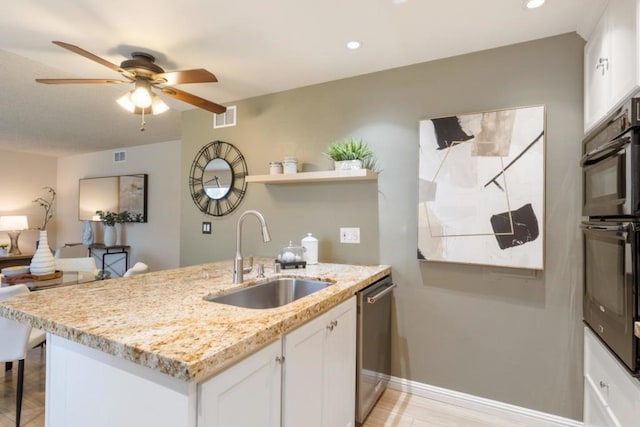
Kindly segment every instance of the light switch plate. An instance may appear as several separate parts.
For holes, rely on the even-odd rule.
[[[202,222],[202,234],[211,234],[211,228],[212,230],[211,223],[211,222]]]
[[[360,227],[340,227],[340,243],[360,244]]]

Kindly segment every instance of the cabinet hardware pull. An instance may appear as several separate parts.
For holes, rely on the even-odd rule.
[[[330,331],[333,331],[334,327],[333,322],[332,321],[330,324],[325,327]]]
[[[607,388],[607,390],[609,386],[608,385],[605,381],[601,380],[599,383],[600,387],[604,389],[605,388]]]
[[[278,363],[282,365],[283,363],[284,365],[285,357],[283,356],[277,356],[275,360]]]
[[[596,70],[600,69],[601,67],[602,75],[604,76],[605,71],[608,70],[608,58],[602,58],[602,57],[598,59],[598,63],[596,65]]]

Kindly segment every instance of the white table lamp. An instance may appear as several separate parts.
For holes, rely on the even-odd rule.
[[[7,231],[10,239],[11,248],[9,252],[11,255],[20,255],[21,253],[18,244],[18,239],[20,234],[22,230],[28,229],[28,225],[27,216],[21,215],[16,215],[12,216],[0,216],[0,231]]]

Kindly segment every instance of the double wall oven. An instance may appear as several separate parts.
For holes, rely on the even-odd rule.
[[[640,270],[640,98],[631,98],[605,123],[585,138],[581,163],[583,175],[583,215],[585,219],[581,225],[584,236],[584,284],[583,315],[586,323],[635,376],[640,376],[640,340],[634,336],[634,322],[638,321]]]

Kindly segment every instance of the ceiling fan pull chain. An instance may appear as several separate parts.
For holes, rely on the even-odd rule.
[[[141,125],[140,130],[142,133],[145,129],[145,127],[146,123],[144,118],[145,114],[144,108],[143,110],[142,108],[141,121]]]

